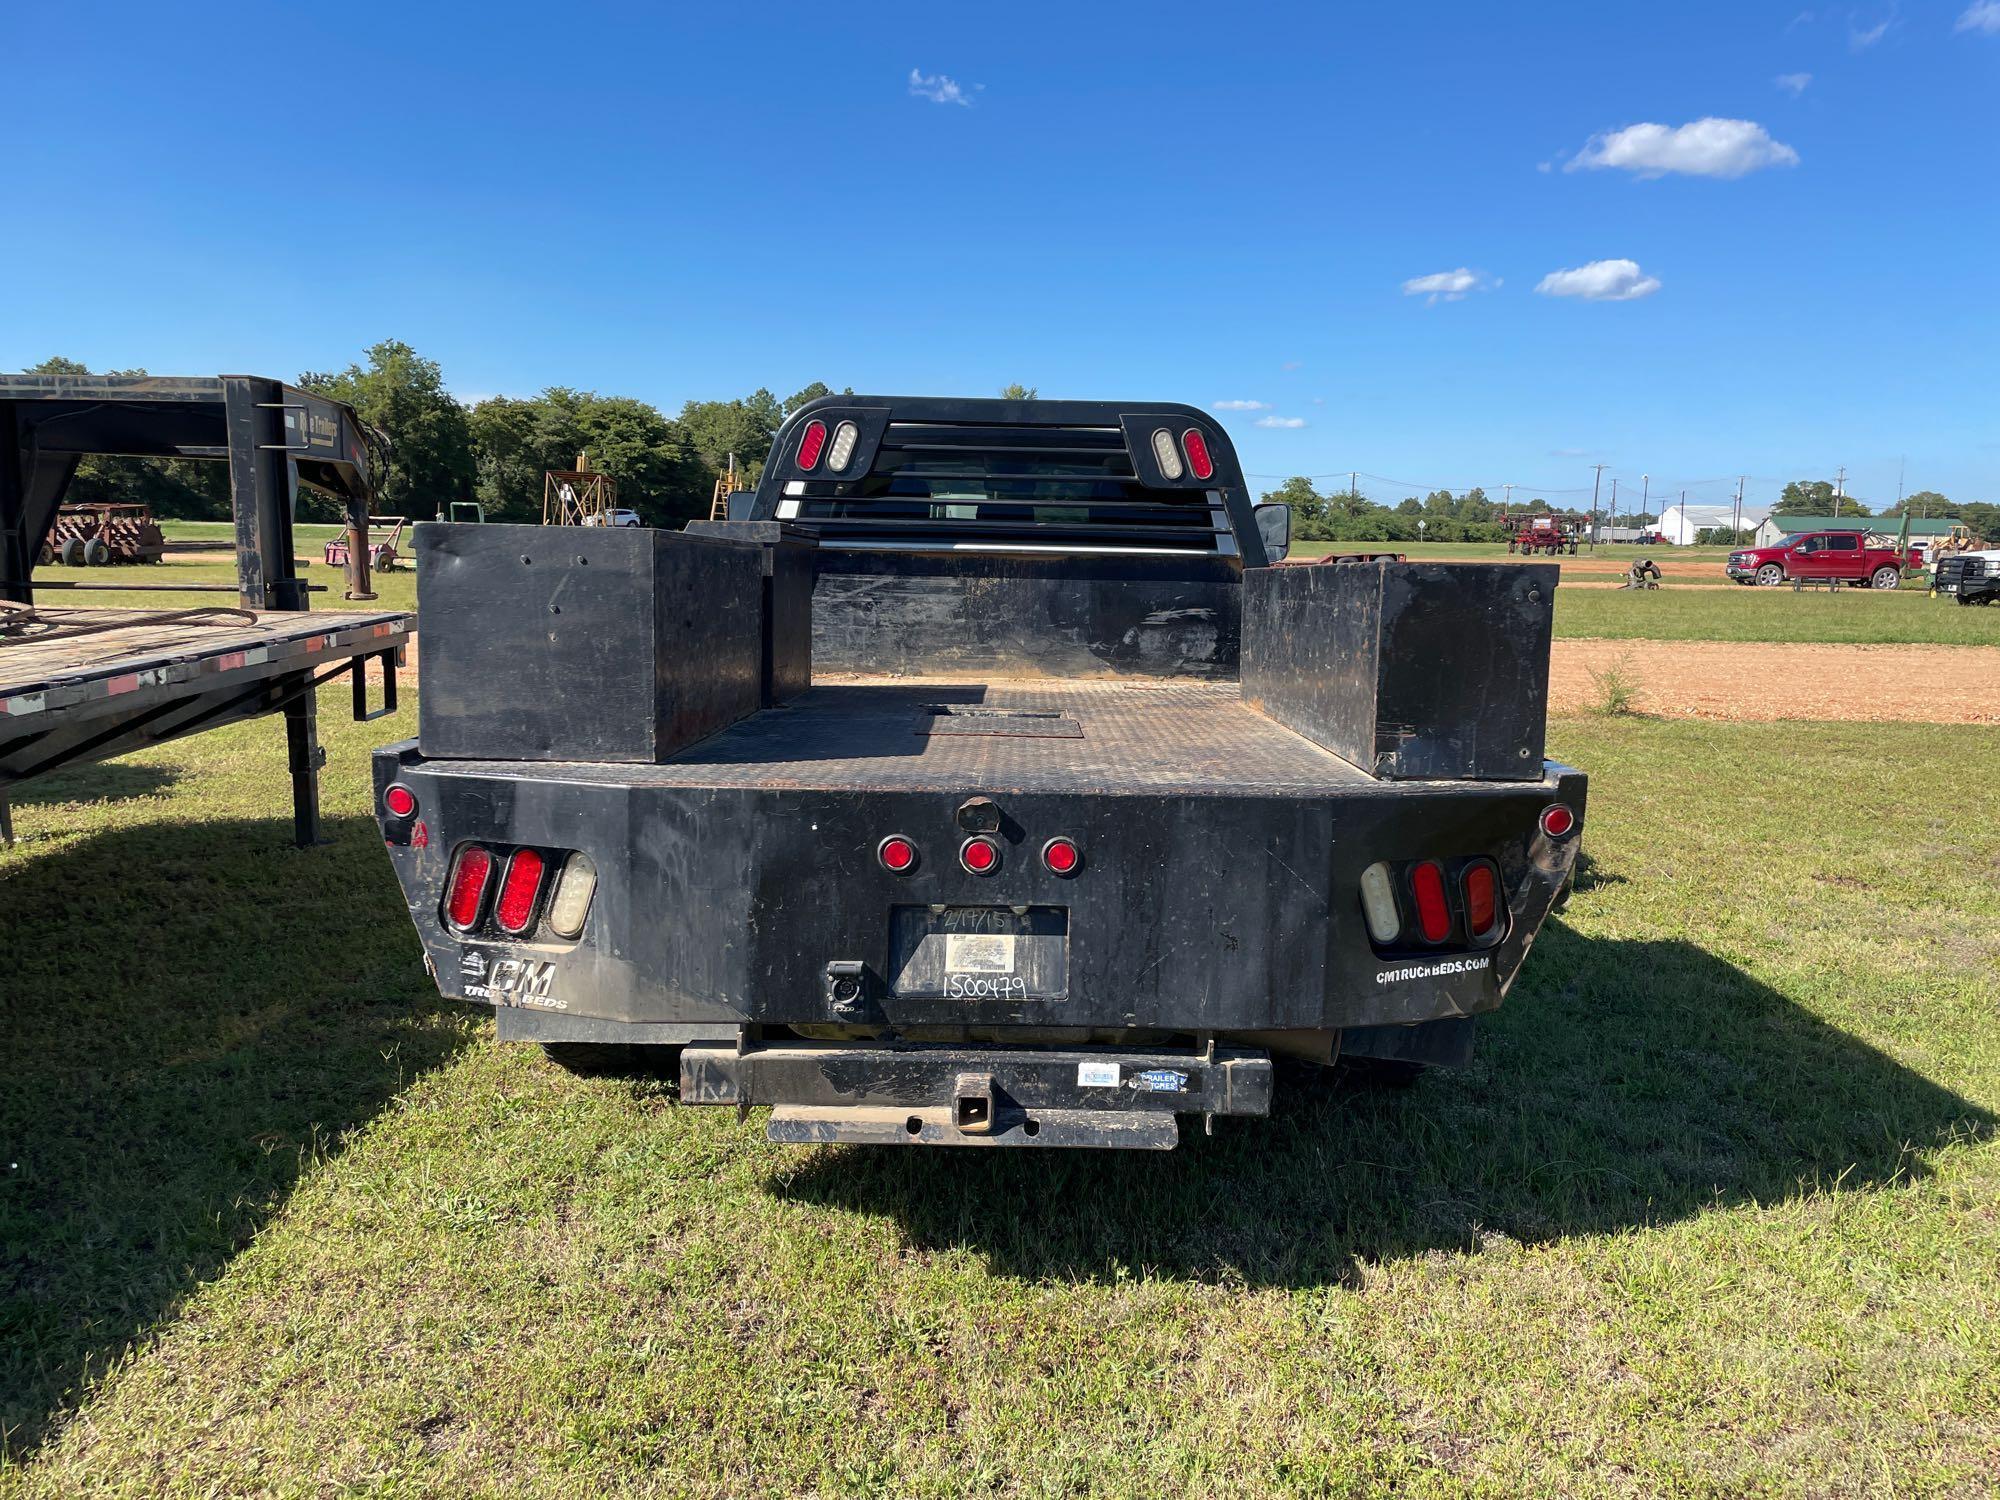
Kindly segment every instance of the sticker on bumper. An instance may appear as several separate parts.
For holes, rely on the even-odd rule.
[[[1397,966],[1379,971],[1375,982],[1379,985],[1447,976],[1461,973],[1481,971],[1490,967],[1491,955],[1481,954]]]

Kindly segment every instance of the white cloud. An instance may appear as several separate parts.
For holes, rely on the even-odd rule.
[[[1563,170],[1618,168],[1648,179],[1673,173],[1720,178],[1736,178],[1764,167],[1796,165],[1799,159],[1794,149],[1771,138],[1762,125],[1749,121],[1709,117],[1676,128],[1656,123],[1642,123],[1592,137]]]
[[[1281,369],[1287,372],[1296,371],[1302,367],[1303,361],[1297,360],[1287,360],[1281,365]]]
[[[1773,80],[1776,86],[1788,92],[1795,98],[1801,95],[1811,83],[1813,75],[1808,72],[1798,72],[1779,75]],[[1996,0],[1996,8],[2000,8],[2000,0]]]
[[[1976,0],[1959,17],[1953,29],[1958,32],[1973,31],[1988,35],[2000,35],[2000,0]]]
[[[1463,300],[1470,292],[1489,290],[1500,285],[1499,280],[1481,271],[1461,267],[1455,270],[1412,278],[1401,283],[1402,294],[1409,296],[1425,296],[1428,306],[1441,300],[1451,302]]]
[[[1269,410],[1269,403],[1245,399],[1225,399],[1212,403],[1212,409],[1216,411],[1241,412]]]
[[[1535,288],[1537,293],[1549,296],[1618,301],[1642,298],[1659,290],[1662,284],[1658,278],[1644,274],[1638,264],[1631,259],[1619,258],[1595,261],[1577,268],[1559,270],[1546,275]]]
[[[1890,15],[1874,26],[1863,28],[1850,22],[1849,31],[1849,40],[1850,50],[1857,53],[1864,51],[1881,41],[1891,26],[1895,18],[1893,11]]]
[[[1257,419],[1255,425],[1261,428],[1274,429],[1300,429],[1308,425],[1305,419],[1293,417],[1266,416]]]
[[[909,75],[908,87],[910,95],[940,104],[951,104],[970,107],[973,101],[966,89],[947,75],[923,75],[919,69],[912,68]],[[984,85],[974,85],[975,90]]]

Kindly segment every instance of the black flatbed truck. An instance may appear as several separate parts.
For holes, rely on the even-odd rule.
[[[683,1104],[771,1105],[772,1140],[1171,1148],[1181,1115],[1260,1115],[1270,1109],[1274,1056],[1367,1058],[1406,1068],[1464,1060],[1474,1017],[1499,1005],[1571,870],[1584,810],[1585,777],[1542,758],[1554,566],[1376,562],[1280,569],[1286,518],[1252,506],[1228,438],[1203,412],[1177,405],[830,397],[800,410],[780,430],[758,488],[730,519],[674,533],[425,525],[416,532],[424,653],[419,739],[378,750],[373,771],[384,838],[442,993],[496,1005],[501,1040],[539,1041],[565,1061],[677,1048]]]

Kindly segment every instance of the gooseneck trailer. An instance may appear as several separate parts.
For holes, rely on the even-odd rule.
[[[769,1105],[773,1140],[1171,1148],[1182,1116],[1262,1115],[1270,1109],[1274,1057],[1365,1058],[1409,1070],[1468,1056],[1474,1017],[1499,1005],[1571,871],[1585,809],[1585,777],[1542,758],[1554,565],[1388,562],[1276,568],[1289,535],[1282,507],[1253,507],[1227,435],[1199,410],[1167,404],[838,397],[805,406],[781,429],[759,484],[729,518],[677,533],[435,524],[416,529],[424,660],[418,737],[375,754],[380,828],[442,993],[496,1006],[501,1039],[538,1042],[571,1064],[677,1051],[683,1104]]]
[[[365,526],[376,463],[374,438],[348,407],[274,380],[247,376],[175,377],[0,374],[0,840],[11,839],[7,788],[52,770],[111,757],[256,715],[282,713],[286,726],[296,842],[307,846],[320,840],[315,689],[344,673],[352,678],[355,717],[374,718],[395,708],[395,659],[412,626],[405,612],[312,611],[309,586],[294,567],[293,513],[302,482],[343,500],[352,525]],[[51,581],[34,577],[80,464],[93,454],[219,461],[228,466],[238,578],[235,583]],[[77,589],[116,595],[119,590],[176,591],[196,595],[185,609],[52,604]],[[376,711],[366,706],[365,666],[380,661],[385,701]],[[349,598],[368,598],[365,553],[348,574]]]

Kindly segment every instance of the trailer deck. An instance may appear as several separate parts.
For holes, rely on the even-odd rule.
[[[68,762],[118,754],[277,708],[303,675],[311,687],[365,659],[391,656],[409,637],[408,615],[335,612],[280,612],[262,615],[236,610],[42,609],[0,611],[0,785],[30,778]],[[394,707],[394,673],[385,674],[385,704]]]

